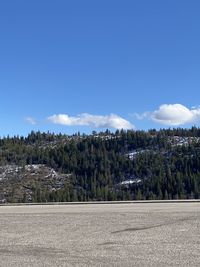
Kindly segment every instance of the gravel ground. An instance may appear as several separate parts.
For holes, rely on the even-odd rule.
[[[80,205],[70,205],[54,206],[50,205],[26,206],[0,206],[0,266],[4,267],[8,266],[19,267],[35,266],[39,267],[46,266],[122,266],[200,266],[200,203],[142,203],[137,204],[134,203],[130,204],[102,204]]]

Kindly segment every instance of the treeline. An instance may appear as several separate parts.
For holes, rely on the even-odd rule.
[[[70,180],[62,189],[51,191],[45,190],[35,187],[33,201],[77,201],[102,200],[156,199],[200,198],[200,142],[198,138],[200,137],[200,128],[193,127],[190,129],[162,129],[159,131],[152,129],[147,132],[143,131],[116,131],[114,134],[108,131],[99,133],[93,132],[92,135],[82,135],[78,133],[72,136],[63,135],[61,134],[57,135],[50,133],[31,132],[27,137],[7,137],[0,139],[0,165],[15,164],[23,166],[29,164],[45,164],[61,173],[71,174]],[[175,137],[186,138],[184,144],[176,143]],[[128,180],[135,181],[129,184],[121,185],[121,182]],[[132,158],[128,153],[135,153]]]

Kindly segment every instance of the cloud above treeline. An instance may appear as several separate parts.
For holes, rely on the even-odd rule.
[[[26,122],[32,125],[36,125],[37,123],[37,122],[34,118],[30,117],[26,117],[25,120]]]
[[[172,126],[178,126],[187,124],[191,124],[199,121],[200,119],[200,109],[199,107],[195,108],[195,107],[190,109],[183,105],[179,104],[165,104],[163,105],[162,105],[156,110],[152,112],[145,112],[142,114],[135,114],[138,119],[143,119],[147,118],[155,122],[163,125]]]
[[[127,120],[115,114],[105,115],[106,116],[100,115],[94,115],[86,113],[82,113],[82,114],[75,116],[70,116],[67,114],[56,114],[49,117],[48,116],[48,121],[53,122],[51,123],[69,126],[86,126],[96,128],[106,128],[123,129],[127,130],[128,129],[133,129],[135,128],[133,124],[132,124]]]
[[[193,124],[200,122],[200,107],[195,107],[189,108],[181,104],[163,104],[157,109],[153,111],[147,111],[141,114],[135,113],[134,116],[135,119],[142,120],[147,119],[152,121],[161,125],[172,126],[177,126]],[[71,116],[67,114],[55,114],[46,118],[49,122],[54,124],[61,125],[76,127],[77,126],[83,126],[92,128],[121,129],[127,130],[132,129],[136,129],[134,125],[129,121],[115,114],[103,115],[95,115],[87,113],[83,113],[76,116]],[[36,125],[37,121],[31,117],[25,117],[26,122],[32,125]]]

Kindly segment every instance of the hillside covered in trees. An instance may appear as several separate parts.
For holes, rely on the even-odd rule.
[[[113,133],[107,131],[98,133],[94,132],[90,135],[77,134],[70,136],[59,134],[32,132],[26,137],[5,137],[0,139],[0,202],[35,202],[58,201],[124,200],[159,199],[200,198],[200,129],[194,127],[190,129],[167,129],[143,131],[117,131]]]

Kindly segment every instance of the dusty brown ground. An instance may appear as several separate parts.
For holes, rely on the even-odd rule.
[[[18,206],[0,207],[0,266],[4,267],[9,266],[17,267],[38,266],[121,266],[200,266],[200,203],[151,203],[147,204],[94,204],[88,205],[36,206]]]

